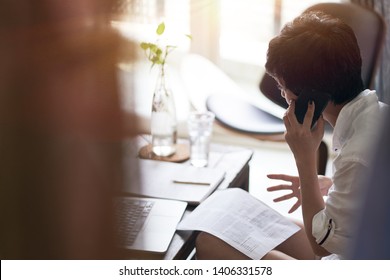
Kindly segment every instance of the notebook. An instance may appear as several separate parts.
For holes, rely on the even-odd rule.
[[[178,201],[161,199],[145,198],[140,198],[124,196],[114,198],[114,207],[116,222],[116,236],[117,246],[124,249],[143,251],[158,253],[162,253],[166,252],[176,230],[176,228],[182,217],[188,203],[182,201]]]
[[[197,205],[206,199],[219,185],[225,179],[225,171],[217,168],[198,168],[193,166],[180,163],[175,163],[141,159],[137,162],[140,172],[139,176],[131,173],[132,169],[129,167],[126,176],[129,176],[125,184],[124,192],[137,196],[168,199],[184,201],[192,205]],[[140,179],[140,183],[134,183],[134,178]]]

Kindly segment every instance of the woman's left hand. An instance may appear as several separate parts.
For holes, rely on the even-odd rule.
[[[290,190],[291,192],[276,198],[272,201],[277,202],[288,200],[294,198],[298,199],[293,205],[288,212],[289,214],[293,212],[298,209],[301,205],[301,197],[300,180],[298,176],[293,176],[282,174],[268,174],[267,177],[271,179],[281,180],[286,181],[281,184],[276,185],[268,187],[267,190],[269,192]],[[329,190],[333,183],[331,178],[322,175],[318,175],[318,179],[320,191],[323,197],[327,195]]]

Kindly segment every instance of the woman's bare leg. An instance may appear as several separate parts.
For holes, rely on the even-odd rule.
[[[262,259],[272,260],[293,259],[314,259],[315,257],[305,233],[303,226],[301,222],[293,221],[302,228],[300,231],[293,235],[274,249],[267,253]],[[242,260],[249,259],[249,257],[232,247],[228,244],[220,239],[208,233],[203,232],[197,237],[196,244],[197,259],[221,260],[225,259],[238,260]]]
[[[214,260],[249,260],[250,258],[244,254],[232,247],[228,244],[217,237],[214,236],[205,232],[201,232],[198,236],[196,240],[196,255],[197,259]]]
[[[197,259],[202,260],[249,260],[250,258],[244,254],[229,245],[220,239],[212,235],[205,232],[201,232],[197,238],[196,243],[196,253]],[[265,255],[262,259],[267,260],[284,260],[293,259],[292,257],[287,255],[282,252],[276,250],[272,250]]]
[[[302,229],[300,230],[285,241],[279,245],[274,249],[284,253],[296,259],[302,259],[300,260],[309,259],[315,259],[315,255],[308,239],[302,222],[297,220],[291,220],[296,224]]]

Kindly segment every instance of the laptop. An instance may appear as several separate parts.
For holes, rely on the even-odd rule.
[[[123,249],[158,253],[162,253],[166,252],[175,233],[176,228],[182,217],[187,206],[187,202],[155,198],[143,198],[124,196],[119,196],[114,199],[114,207],[116,222],[116,238],[117,246]]]

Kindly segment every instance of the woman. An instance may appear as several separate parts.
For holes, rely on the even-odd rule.
[[[306,12],[284,27],[280,34],[270,41],[267,57],[266,70],[278,83],[282,95],[289,105],[283,119],[286,128],[285,139],[294,155],[299,177],[271,174],[268,178],[286,180],[292,184],[270,187],[269,191],[288,189],[292,190],[292,195],[283,196],[279,200],[297,197],[299,201],[292,207],[292,212],[302,204],[303,224],[296,222],[301,225],[301,230],[264,256],[263,259],[315,259],[323,257],[337,259],[345,257],[346,251],[353,233],[353,217],[358,207],[359,188],[355,184],[356,178],[367,169],[370,157],[370,142],[378,137],[377,127],[380,122],[380,105],[374,91],[364,90],[361,75],[362,60],[356,38],[351,28],[340,20],[320,12]],[[197,255],[199,259],[243,259],[247,257],[215,237],[206,233],[201,233],[197,240]],[[324,134],[324,120],[334,128],[333,149],[337,155],[333,163],[333,178],[318,177],[316,166],[317,151]],[[301,92],[307,90],[324,93],[329,96],[329,102],[314,127],[311,126],[316,104],[310,101],[302,124],[298,122],[295,113],[295,106]],[[328,195],[327,201],[323,200],[323,195]]]

